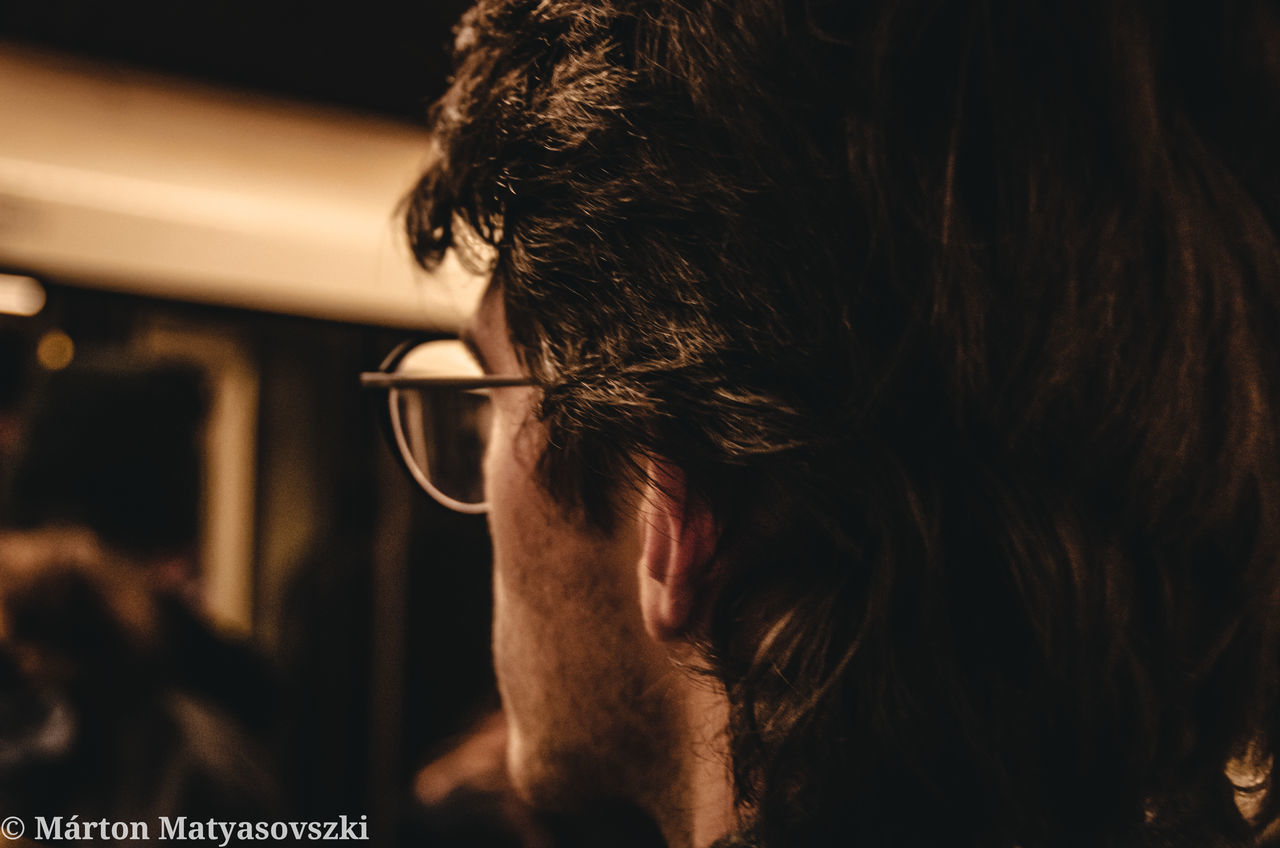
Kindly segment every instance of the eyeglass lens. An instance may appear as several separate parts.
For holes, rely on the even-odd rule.
[[[428,492],[453,508],[480,507],[484,502],[482,463],[490,430],[489,390],[426,385],[392,389],[389,396],[393,427],[400,451],[412,474]],[[430,378],[468,379],[483,377],[482,369],[461,341],[453,339],[430,341],[417,345],[405,354],[394,369],[397,375]]]
[[[444,496],[465,504],[484,503],[482,464],[490,427],[490,408],[488,391],[484,389],[465,390],[446,387],[393,389],[390,398],[403,454],[406,460]]]

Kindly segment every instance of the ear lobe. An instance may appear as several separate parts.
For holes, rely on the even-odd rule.
[[[711,568],[718,535],[709,507],[699,498],[690,497],[683,472],[663,459],[650,461],[640,517],[643,545],[638,569],[641,607],[647,631],[657,642],[673,641],[688,632],[696,622],[699,604],[710,584]]]

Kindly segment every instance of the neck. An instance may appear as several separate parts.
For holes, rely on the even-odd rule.
[[[670,848],[704,848],[733,830],[737,823],[726,731],[729,715],[728,702],[723,693],[705,678],[681,674],[680,686],[684,691],[678,701],[684,730],[682,745],[675,759],[675,771],[661,799],[651,811]]]

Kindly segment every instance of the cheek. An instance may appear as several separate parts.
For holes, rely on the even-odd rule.
[[[583,594],[601,578],[600,570],[587,565],[599,556],[599,541],[575,526],[564,510],[537,482],[537,463],[546,438],[542,426],[535,419],[499,409],[495,415],[493,436],[485,460],[486,489],[489,503],[488,521],[493,544],[496,612],[500,615],[514,605],[522,608],[519,613],[525,620],[536,614],[564,618],[564,597]]]
[[[489,527],[493,545],[494,597],[494,649],[500,677],[513,686],[540,676],[545,683],[590,659],[585,646],[598,644],[638,614],[634,574],[638,542],[625,535],[604,535],[580,524],[536,482],[536,464],[546,437],[540,423],[495,409],[494,433],[485,459]]]
[[[492,434],[484,464],[490,534],[493,546],[495,651],[500,666],[507,651],[523,642],[542,643],[552,622],[548,613],[554,606],[553,588],[558,584],[556,569],[564,564],[566,535],[556,522],[554,506],[536,482],[535,475],[542,427],[508,397],[506,404],[495,404]]]
[[[524,391],[516,388],[496,398],[491,406],[490,434],[483,462],[486,498],[489,504],[488,519],[495,550],[495,561],[502,559],[508,547],[517,543],[530,544],[530,533],[545,536],[548,520],[535,479],[542,426],[530,414],[532,396],[522,397]]]
[[[535,450],[537,432],[542,429],[533,415],[534,389],[526,387],[507,387],[490,390],[491,401],[487,409],[485,426],[487,430],[483,467],[486,483],[494,484],[486,491],[500,496],[504,494],[511,479],[522,471],[529,474],[537,457]]]
[[[626,534],[606,535],[583,524],[582,519],[553,498],[538,482],[537,465],[546,441],[545,429],[527,410],[514,404],[495,408],[492,436],[485,459],[486,492],[489,504],[488,518],[494,553],[495,588],[506,592],[500,603],[508,605],[518,604],[571,625],[581,612],[574,608],[565,610],[565,598],[595,597],[615,607],[624,602],[635,581],[623,579],[634,570],[625,564],[633,560],[638,543]]]
[[[665,655],[646,639],[640,614],[636,573],[642,538],[636,522],[621,521],[609,535],[584,525],[552,499],[536,482],[536,464],[546,436],[540,424],[498,406],[485,467],[494,562],[493,655],[498,682],[508,720],[508,768],[520,794],[555,805],[555,799],[594,794],[625,795],[632,779],[619,763],[632,765],[653,759],[645,740],[669,737],[657,732],[666,704],[660,682],[670,671]]]

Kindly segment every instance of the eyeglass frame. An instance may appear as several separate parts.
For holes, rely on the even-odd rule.
[[[530,386],[536,382],[532,377],[487,375],[463,377],[439,376],[397,375],[393,371],[411,351],[424,344],[435,341],[458,341],[469,347],[464,339],[449,335],[423,335],[403,341],[387,355],[376,371],[362,372],[359,377],[362,388],[386,392],[386,402],[381,415],[385,438],[394,449],[399,463],[419,487],[439,504],[454,511],[467,514],[484,514],[488,511],[487,492],[485,501],[473,505],[453,498],[438,489],[412,458],[412,452],[399,425],[400,417],[394,409],[394,390],[404,388],[445,388],[463,391],[475,389]]]

